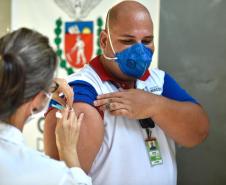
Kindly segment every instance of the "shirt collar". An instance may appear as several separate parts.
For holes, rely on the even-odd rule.
[[[117,80],[108,74],[104,68],[101,62],[100,61],[100,56],[95,57],[92,61],[91,59],[90,65],[96,72],[98,74],[102,81],[110,81],[114,83],[119,84],[120,86],[124,88],[123,86],[123,82],[121,82]],[[150,73],[148,69],[145,73],[139,80],[144,81],[150,76]]]
[[[22,132],[17,128],[15,126],[5,123],[1,121],[0,122],[0,139],[16,144],[24,144],[24,140]]]

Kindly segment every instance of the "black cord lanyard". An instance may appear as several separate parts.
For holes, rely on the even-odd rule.
[[[148,128],[154,128],[155,126],[155,125],[154,121],[150,118],[145,118],[147,119],[141,119],[139,120],[141,127],[145,129]]]

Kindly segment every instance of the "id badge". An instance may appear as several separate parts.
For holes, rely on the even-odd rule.
[[[149,156],[150,162],[152,167],[153,166],[154,166],[163,164],[163,162],[159,148],[159,146],[156,138],[152,137],[147,139],[146,140],[145,142]]]

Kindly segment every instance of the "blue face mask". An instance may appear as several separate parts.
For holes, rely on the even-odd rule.
[[[109,41],[113,52],[114,52],[115,56],[116,57],[110,58],[112,57],[107,57],[103,52],[103,55],[106,59],[111,60],[115,60],[118,64],[120,69],[123,73],[127,75],[135,78],[138,79],[144,75],[144,74],[148,69],[151,63],[152,59],[153,53],[151,49],[146,47],[145,45],[141,43],[137,43],[128,48],[125,49],[119,52],[115,52],[115,51],[112,44],[109,29],[109,25],[107,26],[108,30]],[[107,20],[107,24],[109,24],[109,20]]]
[[[126,49],[120,52],[116,53],[116,60],[115,60],[118,64],[120,69],[123,73],[127,75],[138,79],[139,78],[143,76],[144,74],[148,69],[150,65],[152,60],[153,52],[143,44],[139,43],[137,43]]]
[[[133,77],[137,79],[143,76],[143,75],[148,69],[151,63],[153,54],[152,50],[148,48],[143,44],[139,43],[136,43],[130,47],[123,50],[119,52],[116,52],[115,57],[113,58],[108,57],[104,55],[104,56],[106,59],[115,60],[118,64],[121,71],[125,74],[129,76]]]

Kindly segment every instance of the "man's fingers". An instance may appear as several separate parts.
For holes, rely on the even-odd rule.
[[[107,110],[111,112],[114,111],[122,109],[124,109],[128,111],[130,110],[130,107],[126,104],[121,103],[117,103],[113,102],[114,103],[109,103],[101,106],[97,108],[102,111]]]
[[[124,99],[120,98],[107,98],[105,99],[95,100],[94,102],[94,106],[98,107],[101,106],[111,103],[123,103],[126,101]]]
[[[110,113],[111,115],[118,116],[122,116],[129,117],[129,111],[125,109],[117,109],[119,110],[111,111]]]
[[[101,106],[102,106],[108,103],[109,102],[108,99],[104,99],[100,100],[96,100],[93,102],[94,106],[98,107]]]
[[[100,106],[99,105],[98,110],[102,111],[106,110],[106,105],[102,105],[104,106]]]
[[[122,109],[129,110],[129,106],[125,104],[119,103],[110,103],[109,106],[109,111],[114,111]]]
[[[120,92],[108,93],[97,96],[97,99],[114,98],[118,98],[116,97],[121,98],[122,97],[125,91],[122,91]]]

